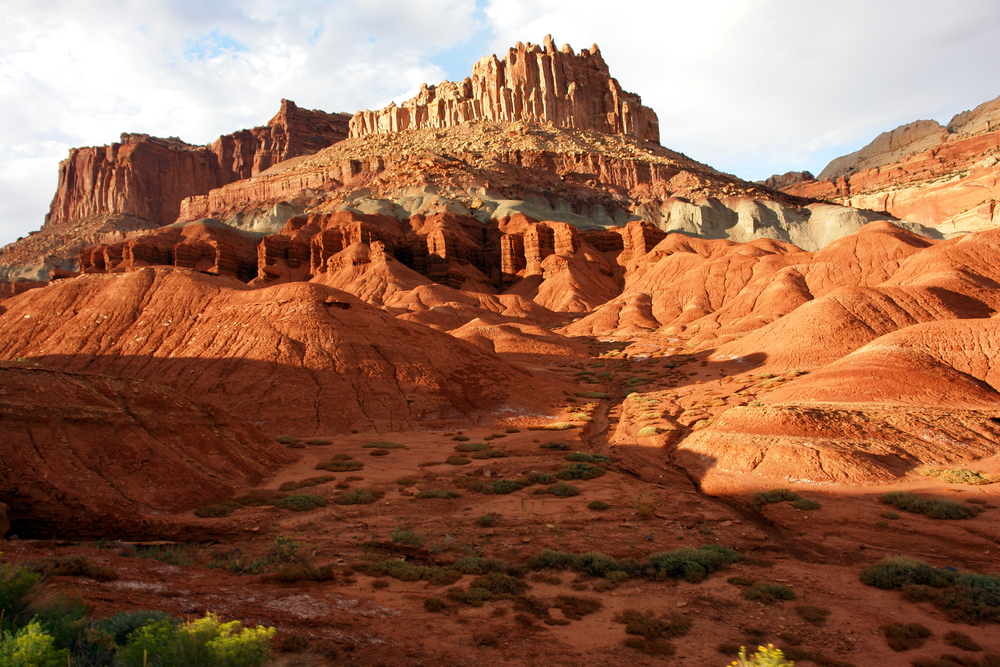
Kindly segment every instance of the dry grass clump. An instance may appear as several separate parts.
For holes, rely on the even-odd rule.
[[[890,648],[895,651],[900,652],[910,650],[921,647],[932,634],[930,629],[918,623],[893,623],[882,628],[883,633]]]

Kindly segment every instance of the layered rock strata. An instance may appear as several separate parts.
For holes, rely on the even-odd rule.
[[[379,133],[393,133],[408,129],[443,128],[480,120],[507,122],[523,120],[551,124],[558,127],[593,130],[611,134],[623,134],[659,143],[659,126],[655,111],[642,105],[640,96],[625,91],[611,75],[598,47],[594,45],[576,54],[568,44],[557,50],[551,36],[547,36],[542,45],[518,43],[501,59],[495,55],[482,58],[474,67],[471,76],[460,82],[443,82],[436,86],[424,84],[417,96],[397,106],[393,103],[384,109],[360,111],[350,121],[350,137],[358,137]]]

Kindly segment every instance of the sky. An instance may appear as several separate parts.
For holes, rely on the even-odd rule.
[[[613,75],[659,114],[662,144],[722,170],[752,181],[790,170],[820,171],[832,158],[857,150],[882,132],[919,118],[948,122],[953,115],[1000,95],[1000,3],[995,0],[699,0],[364,0],[0,0],[0,223],[0,246],[41,227],[57,183],[58,164],[74,146],[111,144],[125,131],[177,137],[198,145],[245,127],[260,126],[276,113],[283,97],[302,107],[351,112],[407,99],[424,83],[463,79],[480,56],[504,52],[518,41],[541,42],[546,33],[578,50],[597,42]]]

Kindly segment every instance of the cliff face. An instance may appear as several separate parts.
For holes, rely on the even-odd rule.
[[[798,196],[822,199],[839,204],[889,213],[896,217],[936,228],[944,234],[963,233],[1000,225],[1000,131],[1000,97],[972,109],[958,114],[945,127],[933,121],[917,121],[882,134],[862,150],[833,160],[815,180],[780,184],[781,191]]]
[[[503,122],[524,120],[551,124],[562,127],[629,135],[659,143],[658,120],[654,110],[642,105],[640,96],[624,91],[612,76],[596,44],[576,55],[568,44],[557,50],[551,36],[546,36],[543,45],[517,43],[502,60],[496,56],[484,57],[475,65],[471,76],[460,82],[444,82],[437,86],[422,86],[420,93],[400,106],[393,104],[381,110],[367,110],[356,113],[350,123],[350,137],[356,137],[412,129],[449,127],[481,119]]]
[[[282,100],[281,110],[266,125],[223,136],[208,146],[191,145],[175,138],[163,139],[141,134],[123,134],[120,142],[109,146],[76,148],[60,165],[59,184],[44,227],[58,227],[88,216],[116,213],[138,216],[161,225],[173,222],[178,216],[181,200],[257,174],[282,160],[313,153],[346,137],[347,114],[330,114],[320,111],[299,109],[292,101]]]

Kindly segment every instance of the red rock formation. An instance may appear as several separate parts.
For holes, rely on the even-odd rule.
[[[654,111],[642,105],[639,95],[625,92],[612,76],[596,45],[577,54],[566,44],[558,51],[550,35],[542,45],[517,43],[502,60],[495,56],[482,58],[474,67],[471,77],[461,82],[444,82],[436,86],[423,85],[417,96],[397,107],[394,103],[379,111],[359,111],[350,121],[350,137],[356,137],[412,129],[449,127],[482,119],[505,122],[524,120],[552,124],[558,127],[595,130],[602,132],[628,135],[659,143],[658,119]]]
[[[882,134],[861,151],[835,160],[823,170],[818,179],[782,185],[782,191],[799,196],[820,199],[860,208],[887,212],[899,218],[938,228],[945,233],[973,231],[1000,225],[1000,208],[996,203],[1000,198],[1000,97],[957,116],[945,128],[932,121],[919,121]]]
[[[257,483],[280,464],[292,461],[288,451],[241,420],[206,408],[175,391],[149,383],[102,376],[7,364],[0,366],[0,437],[3,441],[3,463],[0,467],[0,496],[9,506],[9,517],[17,534],[26,537],[101,535],[144,538],[156,537],[156,520],[149,515],[183,511],[230,497],[236,488]],[[0,503],[0,536],[8,531]]]
[[[46,219],[45,227],[60,227],[78,219],[94,215],[116,213],[132,215],[163,225],[177,220],[181,200],[257,174],[279,161],[313,153],[345,137],[345,115],[298,109],[293,102],[282,100],[281,109],[267,125],[224,136],[207,146],[194,146],[175,138],[163,139],[140,134],[123,134],[120,143],[99,147],[75,148],[60,165],[59,185]]]
[[[536,385],[531,375],[469,344],[423,326],[402,322],[340,290],[313,283],[293,282],[256,290],[232,279],[185,270],[141,268],[122,274],[86,275],[22,294],[5,302],[6,311],[0,317],[5,334],[0,342],[0,359],[24,357],[49,366],[154,381],[200,399],[204,404],[236,412],[269,434],[314,435],[358,429],[397,429],[424,420],[463,418],[508,409],[536,409],[552,400],[550,391]]]

